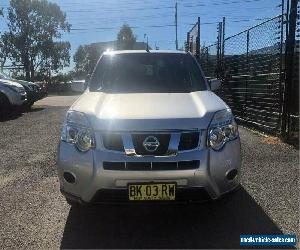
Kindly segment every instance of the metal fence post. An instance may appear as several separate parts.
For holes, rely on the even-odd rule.
[[[218,25],[218,29],[217,27],[218,32],[217,39],[217,61],[216,65],[217,65],[216,75],[219,79],[220,75],[221,61],[221,50],[222,34],[222,22],[219,22]]]
[[[222,61],[224,59],[224,55],[225,41],[225,17],[223,17],[222,28]]]
[[[282,86],[284,82],[285,76],[285,75],[283,71],[283,35],[284,9],[284,0],[282,0],[281,6],[281,10],[280,29],[280,53],[279,78],[279,119],[280,133],[282,130],[282,111],[283,95]],[[288,30],[286,27],[286,32]],[[286,34],[286,38],[287,37],[287,33]],[[286,1],[289,2],[289,0]]]
[[[188,51],[192,51],[190,49],[190,32],[187,32],[187,43],[186,48],[187,46],[186,50]]]
[[[198,17],[197,26],[197,35],[196,40],[197,38],[196,43],[196,56],[199,61],[200,59],[200,17]]]
[[[226,78],[225,73],[225,61],[224,57],[225,39],[225,18],[224,16],[221,25],[221,33],[220,50],[220,66],[219,71],[220,71],[219,75],[221,79],[221,83],[222,83],[221,87],[218,91],[218,94],[221,96],[223,96],[225,93],[224,89],[226,84],[225,79]]]
[[[204,73],[208,72],[209,66],[209,51],[207,46],[206,49],[206,72]]]
[[[249,71],[250,73],[249,57],[249,50],[250,34],[250,30],[248,30],[247,33],[247,37],[246,58],[246,64],[248,65],[246,65],[248,74],[250,74]],[[248,105],[248,82],[249,76],[246,77],[246,78],[245,99],[245,106],[244,108],[246,109]]]
[[[293,68],[294,67],[293,63],[294,59],[295,41],[296,30],[297,10],[297,4],[298,0],[291,0],[291,4],[289,18],[289,30],[286,45],[286,74],[283,105],[282,118],[282,136],[286,139],[290,138],[289,137],[289,128],[290,110],[290,106],[292,95]]]

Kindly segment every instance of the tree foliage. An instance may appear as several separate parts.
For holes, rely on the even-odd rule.
[[[105,46],[101,47],[96,44],[91,44],[89,45],[80,45],[77,49],[73,57],[75,64],[75,70],[73,73],[74,77],[79,78],[87,77],[85,76],[92,72],[99,58],[106,48]],[[133,48],[136,41],[136,38],[133,33],[131,28],[128,25],[124,24],[121,28],[117,35],[117,41],[112,43],[110,47],[114,49],[118,49],[121,50],[125,49],[129,50]]]
[[[56,41],[61,38],[62,32],[70,32],[70,25],[66,19],[66,15],[57,4],[48,2],[47,0],[11,0],[7,15],[8,31],[2,35],[0,45],[5,45],[2,51],[7,54],[14,65],[23,65],[27,81],[28,80],[33,80],[35,76],[36,71],[46,74],[50,76],[52,71],[56,72],[69,64],[70,57],[69,53],[70,47],[70,42]]]
[[[5,64],[9,56],[9,42],[8,37],[5,33],[0,40],[0,68],[4,68],[3,67]]]
[[[133,33],[132,29],[126,24],[124,24],[117,35],[117,49],[122,50],[132,50],[134,45],[136,41],[136,37]]]
[[[90,44],[92,45],[80,45],[77,49],[73,57],[73,59],[75,63],[75,72],[77,77],[85,77],[87,74],[92,72],[102,52],[103,51],[99,51],[99,50],[95,44]]]

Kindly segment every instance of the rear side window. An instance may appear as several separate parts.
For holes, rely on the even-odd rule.
[[[189,92],[205,90],[207,89],[204,78],[195,60],[189,54],[155,53],[134,53],[110,55],[104,55],[97,64],[90,83],[90,91],[101,91],[111,93],[153,92]]]

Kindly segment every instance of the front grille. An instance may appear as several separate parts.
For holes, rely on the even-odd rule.
[[[135,150],[138,155],[162,155],[166,154],[167,150],[168,150],[170,138],[170,134],[132,134],[132,139]],[[156,137],[159,142],[159,145],[157,149],[153,152],[149,152],[144,148],[143,143],[147,137],[152,136]]]
[[[204,187],[182,188],[180,187],[176,189],[176,197],[175,201],[178,202],[185,202],[192,201],[197,202],[206,201],[211,199],[208,193]],[[121,188],[123,189],[104,189],[98,190],[92,200],[93,203],[102,202],[129,202],[128,197],[128,193],[127,189]],[[161,201],[142,201],[145,202],[163,202]],[[169,202],[174,202],[172,201],[166,201]]]
[[[189,132],[185,133],[182,133],[181,136],[179,145],[178,150],[181,151],[185,150],[189,150],[193,149],[197,147],[199,142],[199,132]]]
[[[172,133],[152,133],[154,134],[146,133],[133,133],[128,137],[131,138],[135,153],[138,155],[145,155],[162,156],[167,154],[169,147]],[[174,145],[178,145],[178,151],[191,150],[197,148],[199,144],[200,134],[199,132],[181,132],[179,143],[177,140],[177,144]],[[106,133],[102,135],[103,140],[103,144],[106,149],[115,151],[124,152],[124,147],[122,138],[122,134],[118,133]],[[146,149],[143,144],[147,137],[153,138],[150,141],[156,138],[159,143],[158,148],[152,152]],[[175,137],[172,137],[172,141]],[[149,142],[149,138],[148,138],[147,142]]]
[[[33,88],[35,92],[38,92],[39,90],[39,86],[33,85]]]
[[[190,161],[168,162],[109,162],[107,161],[103,162],[103,167],[105,170],[126,171],[152,171],[183,170],[188,170],[195,169],[199,168],[200,162],[199,160],[192,160],[194,161]]]
[[[107,134],[103,134],[103,144],[106,149],[111,150],[120,151],[124,151],[124,149],[121,134],[118,134],[111,133]]]

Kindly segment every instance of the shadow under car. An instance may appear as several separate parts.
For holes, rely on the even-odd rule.
[[[242,248],[239,244],[240,234],[280,234],[282,233],[263,210],[246,191],[242,188],[237,191],[229,198],[216,201],[199,204],[154,204],[102,205],[98,205],[83,207],[72,207],[69,213],[61,243],[61,248],[195,248]],[[248,246],[245,248],[252,248]]]

